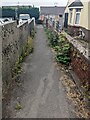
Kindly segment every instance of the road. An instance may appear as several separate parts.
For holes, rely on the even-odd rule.
[[[37,29],[36,38],[35,36],[34,45],[34,50],[33,54],[28,56],[24,62],[23,65],[23,71],[20,78],[19,77],[20,82],[17,86],[13,91],[11,100],[8,105],[9,113],[11,118],[72,118],[76,117],[73,112],[73,107],[74,106],[70,105],[70,101],[66,98],[66,94],[65,89],[62,84],[59,80],[64,74],[62,71],[57,70],[56,66],[55,65],[53,52],[50,49],[47,44],[47,38],[43,28],[41,25],[38,25],[36,29]],[[18,102],[22,107],[22,109],[20,110],[15,110],[15,106]]]

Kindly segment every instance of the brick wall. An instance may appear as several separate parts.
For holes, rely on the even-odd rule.
[[[71,63],[73,70],[80,79],[80,82],[85,85],[87,82],[90,88],[90,60],[89,53],[90,51],[89,44],[85,45],[81,44],[78,40],[76,40],[70,36],[71,35],[66,34],[66,39],[71,43],[72,47],[70,55],[71,55]]]
[[[19,26],[17,26],[16,22],[12,22],[4,25],[5,26],[0,26],[1,30],[1,36],[2,36],[0,40],[2,41],[2,77],[3,85],[3,89],[7,89],[6,88],[11,81],[12,79],[12,75],[11,73],[13,72],[11,72],[22,51],[22,49],[25,45],[27,42],[28,37],[30,36],[30,32],[34,27],[34,21],[32,21],[29,23],[27,22]]]
[[[77,75],[79,78],[81,83],[82,83],[84,86],[87,82],[90,88],[90,61],[83,56],[76,48],[73,48],[72,52],[71,53],[71,63],[73,70]]]

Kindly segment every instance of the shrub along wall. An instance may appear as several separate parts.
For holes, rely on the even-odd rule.
[[[29,37],[31,32],[29,31],[32,31],[34,28],[34,21],[31,21],[28,25],[28,22],[25,23],[20,26],[17,27],[17,26],[16,22],[12,22],[4,25],[5,26],[1,26],[2,43],[2,76],[3,86],[3,90],[6,89],[10,82],[11,82],[12,78],[12,69],[14,68],[15,64],[20,56],[24,47],[27,43],[28,37]],[[30,27],[31,25],[31,29]]]

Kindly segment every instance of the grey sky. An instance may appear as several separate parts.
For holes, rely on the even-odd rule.
[[[24,5],[28,5],[26,4],[33,5],[39,7],[39,6],[43,6],[47,5],[48,6],[53,5],[62,6],[66,6],[68,0],[26,0],[26,3],[25,0],[2,0],[2,6],[3,5],[17,5],[15,4]],[[1,0],[0,0],[0,1],[1,1]]]

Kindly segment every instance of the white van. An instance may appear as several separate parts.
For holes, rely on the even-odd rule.
[[[23,24],[22,23],[30,20],[30,15],[28,14],[20,14],[19,17],[19,24]]]

